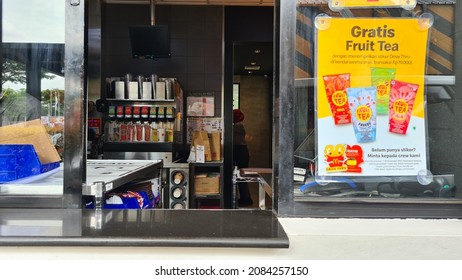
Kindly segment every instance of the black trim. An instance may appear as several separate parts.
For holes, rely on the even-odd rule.
[[[103,151],[106,152],[172,152],[173,143],[167,142],[110,142],[105,142],[103,145]]]
[[[274,188],[277,203],[274,208],[279,217],[347,218],[462,218],[462,199],[432,201],[418,199],[414,201],[380,200],[368,200],[360,201],[350,200],[343,202],[324,199],[317,201],[313,199],[302,199],[294,196],[293,169],[293,150],[295,125],[294,118],[294,75],[293,70],[295,63],[295,41],[296,31],[293,25],[297,17],[296,12],[296,1],[285,1],[277,0],[275,6],[276,22],[275,26],[276,42],[275,54],[280,57],[274,61],[280,65],[275,65],[275,107],[273,148],[274,158]],[[454,62],[454,74],[456,78],[455,88],[462,88],[462,79],[459,79],[462,66],[462,56],[458,53],[462,50],[455,47]],[[462,17],[455,16],[454,46],[458,46],[462,40],[462,33],[457,31],[462,27]],[[456,182],[462,179],[462,169],[454,163],[448,167],[453,168]],[[452,126],[451,130],[445,131],[448,135],[452,135],[451,139],[459,139],[461,132]],[[452,114],[456,121],[460,122],[461,116],[459,111],[455,110]],[[456,4],[455,14],[462,14],[462,4]],[[455,154],[460,156],[460,149],[454,149]],[[451,104],[460,100],[456,99]]]
[[[233,61],[234,57],[233,52],[233,41],[225,41],[224,81],[224,98],[223,102],[224,106],[223,108],[224,114],[224,146],[223,150],[224,154],[223,167],[223,181],[224,187],[223,191],[224,201],[224,208],[228,209],[232,208],[232,192],[233,184],[232,186],[233,164],[233,132],[233,124],[232,122],[233,116]]]

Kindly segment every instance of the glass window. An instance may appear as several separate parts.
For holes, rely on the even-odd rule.
[[[240,105],[240,84],[238,83],[234,83],[233,86],[233,109],[239,109]]]
[[[64,54],[65,32],[65,1],[57,0],[46,1],[34,0],[0,0],[1,10],[1,70],[0,121],[0,206],[25,207],[35,204],[37,197],[32,198],[25,203],[21,199],[25,196],[39,196],[47,201],[62,200],[63,180],[59,173],[64,145]],[[41,180],[47,177],[53,178],[52,183],[43,184]]]
[[[287,50],[294,55],[286,59],[294,66],[293,74],[288,74],[293,80],[294,94],[288,97],[280,90],[281,104],[286,98],[294,104],[293,141],[294,170],[279,169],[293,174],[292,192],[294,205],[304,205],[301,213],[310,215],[314,207],[322,205],[328,209],[327,205],[338,207],[358,207],[358,211],[345,212],[328,210],[315,213],[322,216],[330,211],[336,215],[367,216],[358,204],[392,205],[457,205],[461,202],[462,192],[457,186],[461,175],[459,169],[461,149],[457,145],[459,130],[457,124],[461,116],[457,109],[457,71],[454,47],[458,28],[455,1],[417,3],[411,7],[380,5],[386,1],[379,1],[368,7],[336,7],[326,1],[299,1],[281,1],[281,34],[293,29],[292,44],[281,45],[281,57]],[[284,13],[292,14],[292,22],[284,22]],[[370,212],[370,216],[387,216],[387,213]],[[280,194],[283,199],[290,196],[284,194],[285,187],[281,186]],[[288,211],[289,204],[282,204],[282,212]],[[284,145],[285,137],[279,137],[280,147]],[[281,125],[287,117],[281,112]],[[285,85],[284,74],[281,74],[281,85]],[[284,69],[284,57],[279,68]],[[285,9],[296,9],[289,12]]]

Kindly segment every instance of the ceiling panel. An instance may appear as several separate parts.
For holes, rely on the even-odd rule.
[[[267,75],[272,75],[273,67],[273,48],[272,43],[258,42],[241,42],[239,43],[235,43],[233,53],[233,69],[234,75],[256,75],[260,76]],[[259,69],[254,69],[255,66]]]

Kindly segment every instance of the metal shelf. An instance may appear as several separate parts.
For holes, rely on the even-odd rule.
[[[122,151],[127,152],[147,152],[151,151],[162,152],[171,152],[173,148],[173,142],[104,142],[103,147],[103,152],[118,152]]]
[[[190,183],[189,208],[196,208],[200,205],[200,201],[206,201],[217,200],[219,204],[218,207],[222,209],[224,208],[223,183],[223,163],[220,161],[212,161],[214,162],[196,163],[190,163],[189,166]],[[220,173],[219,186],[219,193],[215,193],[205,194],[200,193],[196,194],[195,191],[195,177],[197,173],[207,173],[205,172]]]

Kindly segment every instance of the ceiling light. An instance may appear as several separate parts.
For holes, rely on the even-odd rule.
[[[255,64],[256,66],[256,62],[251,62],[250,64],[254,66]]]
[[[260,66],[245,66],[244,69],[247,70],[256,71],[260,70]]]
[[[255,49],[254,52],[255,53],[257,54],[261,52],[261,50],[259,49]]]

